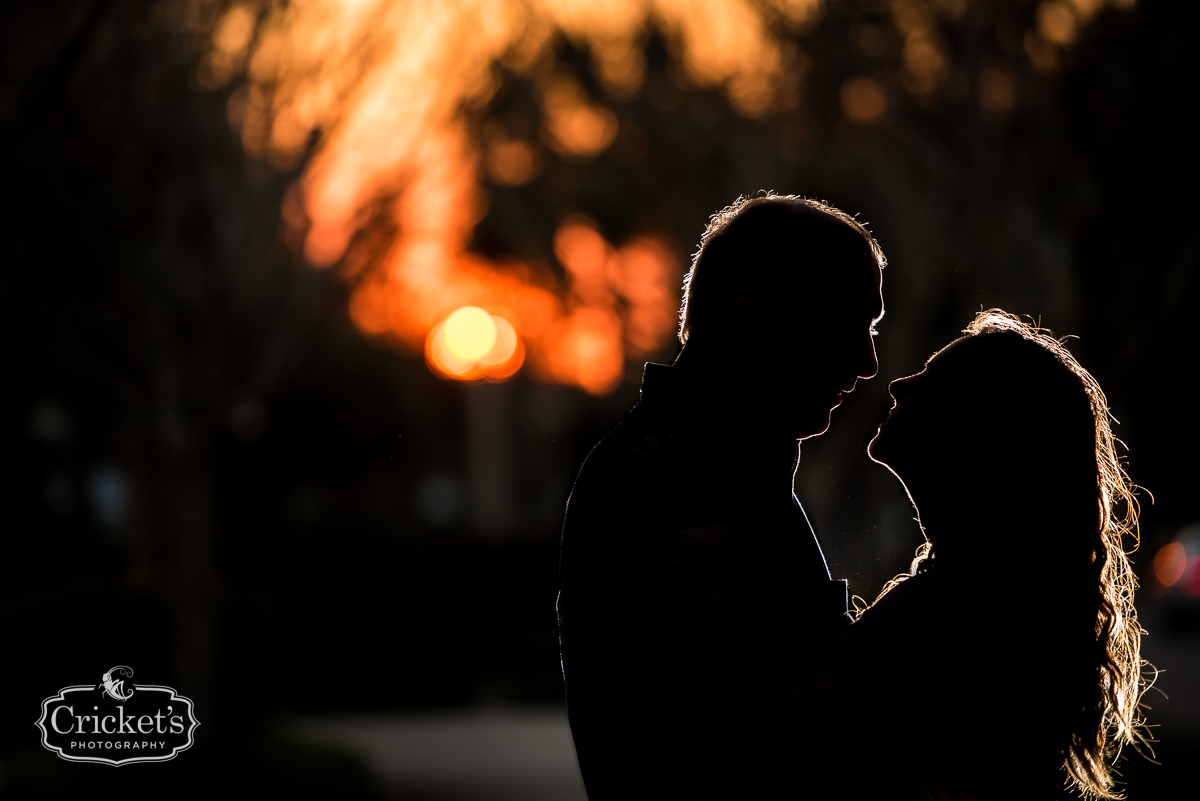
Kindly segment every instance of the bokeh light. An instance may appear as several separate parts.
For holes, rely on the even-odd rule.
[[[1178,586],[1179,590],[1186,596],[1192,598],[1200,597],[1200,554],[1188,557],[1185,567]]]
[[[1178,542],[1173,542],[1166,545],[1159,550],[1154,559],[1153,566],[1155,577],[1162,586],[1169,587],[1178,582],[1185,572],[1187,560],[1184,546]]]
[[[491,316],[485,310],[469,305],[454,312],[445,320],[443,334],[448,348],[456,357],[465,361],[476,361],[490,352],[497,339],[497,328]]]
[[[604,152],[623,132],[609,101],[586,89],[581,76],[552,57],[557,36],[591,54],[593,70],[608,98],[627,98],[639,91],[645,78],[643,38],[651,26],[663,34],[691,85],[722,89],[740,114],[759,117],[790,98],[779,91],[804,57],[780,32],[810,23],[822,13],[822,0],[654,0],[608,0],[486,0],[458,3],[394,3],[377,0],[296,0],[272,5],[247,38],[245,6],[235,5],[217,25],[202,85],[212,89],[232,79],[236,66],[244,63],[248,81],[230,96],[229,115],[248,153],[285,168],[308,156],[303,175],[285,206],[285,220],[310,263],[317,267],[343,262],[355,276],[350,315],[360,329],[404,347],[459,358],[441,345],[431,351],[432,331],[454,310],[468,305],[486,309],[510,322],[540,379],[609,392],[624,376],[624,359],[650,354],[670,342],[678,302],[680,270],[674,243],[647,231],[618,249],[604,241],[603,268],[596,274],[569,270],[565,284],[540,265],[486,258],[466,252],[473,228],[487,207],[480,181],[485,177],[503,186],[519,186],[535,179],[546,147],[568,161],[587,161]],[[463,110],[483,108],[498,87],[502,70],[520,75],[534,86],[541,117],[537,137],[494,130],[475,140]],[[354,237],[383,199],[395,233],[390,241]]]
[[[390,2],[386,0],[293,0],[256,6],[237,2],[214,14],[210,48],[196,70],[197,85],[214,90],[245,74],[246,82],[231,93],[227,112],[248,154],[286,169],[305,159],[303,174],[283,204],[290,239],[316,268],[339,264],[354,280],[350,315],[360,329],[415,353],[453,310],[469,305],[487,309],[511,322],[539,378],[605,393],[622,380],[625,357],[640,358],[668,344],[678,300],[678,245],[645,233],[599,272],[564,265],[570,274],[565,285],[547,265],[483,257],[466,249],[489,201],[481,183],[518,187],[535,180],[551,156],[582,163],[610,150],[619,163],[645,148],[636,124],[621,121],[611,105],[633,97],[648,79],[643,46],[651,29],[661,36],[678,67],[675,92],[708,88],[722,91],[737,114],[758,119],[795,105],[812,60],[791,35],[812,25],[826,12],[826,0],[468,0],[450,3]],[[900,39],[899,85],[925,102],[953,78],[952,60],[938,27],[967,13],[965,0],[886,0],[880,5]],[[1041,0],[1023,44],[1036,69],[1052,72],[1080,30],[1107,2],[1128,7],[1134,0]],[[530,85],[536,118],[528,130],[512,131],[479,117],[504,80],[515,76]],[[840,99],[845,116],[856,123],[883,123],[892,104],[881,80],[861,75],[843,83]],[[994,70],[981,79],[981,108],[995,116],[1009,113],[1017,99],[1011,74]],[[555,53],[562,41],[589,57],[594,83]],[[858,31],[865,52],[882,54],[891,47],[879,24]],[[213,12],[216,0],[188,0]],[[359,236],[371,224],[384,235]]]
[[[506,378],[516,372],[524,361],[523,345],[513,326],[503,317],[492,317],[497,331],[493,347],[479,359],[480,365],[486,368],[488,377],[494,380]]]
[[[437,373],[445,377],[460,380],[503,380],[514,374],[524,362],[524,347],[513,325],[505,317],[490,315],[479,307],[465,307],[455,311],[443,321],[434,326],[427,338],[425,350],[428,365]]]

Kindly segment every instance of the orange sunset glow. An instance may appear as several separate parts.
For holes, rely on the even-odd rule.
[[[624,243],[609,243],[585,217],[565,220],[555,234],[554,251],[567,276],[565,283],[516,258],[501,263],[467,252],[466,244],[487,203],[480,185],[483,174],[501,185],[520,185],[534,178],[539,157],[536,143],[496,132],[477,141],[470,135],[463,110],[483,106],[497,87],[498,66],[530,77],[541,95],[542,143],[565,159],[588,160],[604,152],[619,131],[615,113],[584,90],[579,78],[552,62],[551,38],[559,33],[591,51],[596,73],[614,98],[637,93],[643,78],[641,38],[655,25],[673,41],[690,80],[699,86],[723,86],[735,107],[750,117],[770,109],[795,50],[770,31],[776,21],[789,30],[816,18],[821,0],[732,1],[534,0],[425,3],[372,0],[294,0],[259,13],[246,5],[233,6],[217,22],[197,79],[205,88],[217,88],[243,69],[249,80],[230,97],[229,115],[249,153],[285,168],[304,155],[315,132],[318,138],[299,183],[285,207],[285,219],[312,265],[357,271],[350,312],[359,329],[425,355],[432,370],[449,378],[503,380],[527,361],[537,377],[604,394],[623,377],[625,358],[648,355],[668,343],[674,330],[682,265],[673,245],[660,236],[646,235]],[[493,351],[471,359],[455,353],[446,337],[456,313],[473,306],[497,326]],[[352,244],[368,210],[382,197],[395,224],[395,237],[356,262]]]
[[[426,340],[426,356],[428,364],[436,373],[452,378],[467,380],[482,378],[493,381],[502,380],[514,374],[524,362],[524,349],[520,339],[511,323],[503,317],[490,315],[478,307],[468,306],[457,310],[431,330]]]
[[[445,377],[502,380],[527,362],[537,377],[605,394],[623,377],[625,359],[650,354],[670,342],[678,300],[682,261],[674,244],[655,234],[611,244],[589,220],[569,218],[558,228],[553,247],[567,279],[517,259],[497,261],[467,251],[473,228],[487,211],[483,178],[504,186],[522,186],[537,177],[543,145],[564,159],[582,163],[603,153],[619,134],[619,120],[603,99],[591,96],[577,75],[554,59],[553,41],[559,35],[591,54],[592,68],[609,100],[629,99],[641,89],[645,71],[642,46],[651,27],[663,33],[690,86],[719,88],[742,116],[757,117],[795,105],[799,83],[812,64],[791,35],[812,27],[824,14],[825,0],[449,0],[442,2],[395,2],[391,0],[293,0],[231,6],[211,26],[211,46],[195,73],[200,87],[213,90],[246,76],[229,100],[228,115],[248,153],[283,169],[305,159],[304,171],[284,206],[284,221],[311,266],[338,266],[355,284],[349,308],[356,326],[413,353],[424,351],[431,368]],[[893,23],[904,36],[903,83],[913,94],[928,95],[946,78],[948,58],[935,36],[937,19],[962,16],[966,0],[891,0]],[[540,114],[539,141],[488,125],[473,136],[469,116],[485,106],[498,87],[502,70],[528,78],[537,92]],[[1046,0],[1025,43],[1034,62],[1047,65],[1105,0]],[[480,309],[515,339],[511,352],[463,360],[442,341],[450,316],[466,306]],[[841,93],[845,113],[853,122],[870,123],[886,117],[887,101],[876,80],[851,78]],[[389,236],[360,246],[355,237],[381,215],[391,223]],[[1013,92],[1001,74],[988,100],[1003,111]]]

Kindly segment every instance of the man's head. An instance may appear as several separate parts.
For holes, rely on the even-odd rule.
[[[841,211],[823,203],[790,196],[769,196],[740,200],[713,216],[686,280],[680,334],[688,361],[724,372],[771,422],[799,438],[821,434],[828,426],[829,414],[859,379],[874,376],[878,367],[873,342],[873,327],[883,313],[880,285],[885,259],[877,243],[862,225]]]

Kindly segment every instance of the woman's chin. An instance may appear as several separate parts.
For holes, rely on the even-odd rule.
[[[867,449],[868,456],[875,462],[886,465],[888,464],[887,453],[888,455],[888,446],[887,439],[882,426],[868,444]]]
[[[883,425],[867,446],[868,456],[875,462],[885,467],[903,482],[902,470],[908,462],[905,457],[911,454],[904,443],[896,442]]]

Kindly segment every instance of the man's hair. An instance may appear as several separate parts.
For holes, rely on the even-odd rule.
[[[679,330],[680,341],[686,343],[695,325],[708,326],[708,320],[730,310],[741,296],[757,291],[776,292],[795,283],[800,278],[822,282],[832,281],[836,276],[820,274],[842,269],[855,258],[872,258],[881,270],[887,264],[883,252],[866,227],[848,214],[824,202],[793,195],[782,196],[769,192],[755,197],[743,196],[711,216],[685,280]]]

